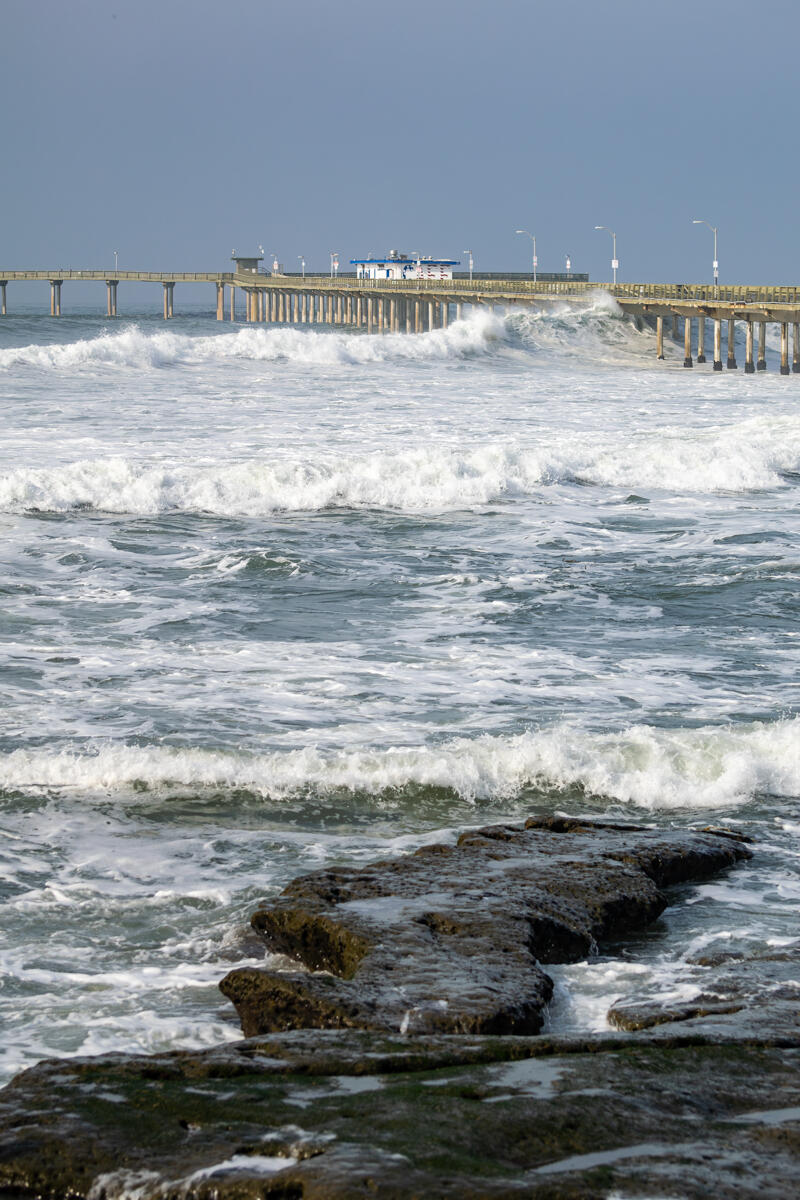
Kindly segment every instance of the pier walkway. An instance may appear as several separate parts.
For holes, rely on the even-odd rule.
[[[541,309],[567,303],[578,306],[590,303],[601,293],[609,294],[638,323],[648,322],[656,331],[656,356],[664,358],[665,321],[668,336],[683,343],[685,368],[705,363],[707,321],[711,321],[711,361],[714,370],[723,370],[723,324],[727,369],[737,369],[735,338],[737,321],[745,325],[745,373],[766,369],[766,325],[780,326],[780,373],[800,372],[800,288],[788,286],[742,285],[717,286],[652,283],[607,283],[563,280],[549,281],[510,279],[375,280],[347,276],[266,274],[260,271],[198,272],[110,271],[106,269],[0,270],[0,315],[7,316],[7,289],[9,282],[42,280],[50,283],[50,315],[61,316],[61,291],[64,281],[105,281],[107,292],[107,316],[117,317],[117,290],[120,282],[162,283],[164,319],[174,316],[174,284],[208,282],[216,286],[216,319],[237,319],[237,291],[243,299],[243,319],[247,322],[338,325],[365,329],[369,332],[421,332],[447,327],[451,319],[462,317],[465,306],[494,308],[527,307]],[[789,352],[789,326],[792,330],[791,366]]]

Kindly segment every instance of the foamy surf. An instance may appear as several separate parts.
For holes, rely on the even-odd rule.
[[[392,509],[409,512],[452,511],[536,494],[555,484],[586,484],[642,491],[650,489],[706,494],[766,490],[786,484],[785,475],[800,471],[800,418],[776,417],[767,425],[758,419],[709,430],[667,428],[656,432],[588,438],[569,434],[543,437],[538,445],[424,446],[355,455],[321,453],[304,459],[272,456],[212,465],[143,462],[121,457],[83,460],[63,465],[17,469],[0,476],[0,512],[41,511],[66,513],[78,510],[146,515],[196,511],[225,517],[264,516],[276,512],[309,512],[333,508]]]
[[[105,329],[96,336],[61,344],[32,344],[0,350],[0,372],[23,367],[68,374],[105,368],[147,370],[175,367],[198,367],[235,362],[307,364],[311,366],[349,366],[455,361],[516,350],[561,357],[584,358],[588,365],[625,361],[651,365],[654,341],[650,330],[639,332],[611,297],[601,292],[586,304],[535,310],[511,307],[504,311],[477,307],[445,328],[418,334],[367,334],[361,331],[283,325],[279,326],[253,324],[204,336],[166,330],[151,332],[134,323],[119,329]]]
[[[596,733],[568,724],[518,735],[452,739],[437,745],[321,753],[316,747],[261,754],[152,746],[102,745],[87,752],[75,749],[56,751],[18,749],[0,758],[0,787],[8,791],[118,793],[196,789],[243,790],[275,799],[349,792],[378,797],[415,788],[442,788],[467,800],[508,800],[530,788],[551,791],[580,788],[586,797],[606,798],[648,810],[709,809],[741,804],[758,794],[800,795],[800,717],[771,723],[669,730],[640,724],[614,733]]]
[[[30,367],[59,372],[73,372],[95,367],[164,368],[172,366],[197,367],[236,360],[267,363],[284,361],[313,365],[362,365],[386,362],[420,362],[464,358],[489,353],[509,337],[506,322],[487,311],[476,311],[467,319],[455,322],[447,328],[417,335],[395,334],[369,336],[362,333],[319,331],[312,328],[250,325],[210,336],[195,336],[169,331],[150,333],[133,324],[118,331],[106,330],[95,337],[59,345],[31,345],[0,350],[0,369]]]

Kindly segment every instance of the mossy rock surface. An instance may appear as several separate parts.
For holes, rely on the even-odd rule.
[[[592,1039],[436,1037],[407,1039],[349,1030],[275,1035],[202,1052],[45,1062],[20,1076],[0,1094],[0,1197],[165,1200],[249,1200],[256,1197],[465,1197],[536,1197],[647,1196],[784,1197],[795,1194],[800,1158],[800,1043],[776,1045],[623,1034]]]

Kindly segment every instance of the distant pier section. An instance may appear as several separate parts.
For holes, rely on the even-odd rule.
[[[50,286],[50,315],[62,316],[62,284],[71,281],[105,282],[107,317],[117,318],[119,283],[162,283],[164,320],[173,318],[175,284],[207,282],[216,286],[216,320],[241,319],[248,323],[341,326],[377,333],[419,333],[442,329],[471,309],[551,308],[566,303],[581,307],[607,292],[641,328],[645,322],[655,329],[657,358],[665,359],[665,334],[683,345],[683,365],[688,368],[709,362],[714,370],[737,369],[736,326],[741,323],[745,331],[744,372],[766,370],[766,327],[771,324],[779,326],[781,374],[800,373],[800,288],[789,286],[702,285],[592,282],[579,276],[491,276],[456,277],[449,268],[438,276],[397,272],[390,278],[361,269],[360,276],[265,273],[258,258],[236,256],[232,272],[167,272],[96,269],[0,270],[0,315],[6,317],[8,284],[20,281],[47,281]]]

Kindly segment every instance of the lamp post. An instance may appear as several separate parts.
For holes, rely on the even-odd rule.
[[[472,251],[466,248],[463,252],[469,256],[469,278],[470,284],[473,280],[473,258]]]
[[[522,234],[528,236],[532,242],[532,257],[533,279],[534,284],[537,282],[537,273],[538,261],[536,249],[536,237],[527,230],[517,229],[515,234]]]
[[[607,227],[603,225],[596,225],[594,230],[605,230],[611,234],[613,242],[612,257],[613,284],[616,286],[617,278],[617,271],[619,264],[617,259],[616,244],[616,233],[612,231]]]
[[[303,280],[305,277],[305,270],[306,264],[305,259],[303,255],[298,255],[298,259],[300,260],[301,264],[301,269]]]
[[[114,255],[115,265],[114,270],[116,276],[118,269],[118,250],[113,251]]]
[[[567,253],[565,256],[566,274],[569,279],[571,275],[571,256]]]
[[[338,257],[339,251],[330,251],[330,277],[332,278],[338,274],[338,265],[339,267]]]
[[[719,267],[717,251],[717,241],[718,227],[715,227],[705,220],[701,219],[693,219],[692,224],[704,224],[713,232],[714,240],[713,269],[713,275],[715,291],[715,298],[718,298],[719,278]]]

